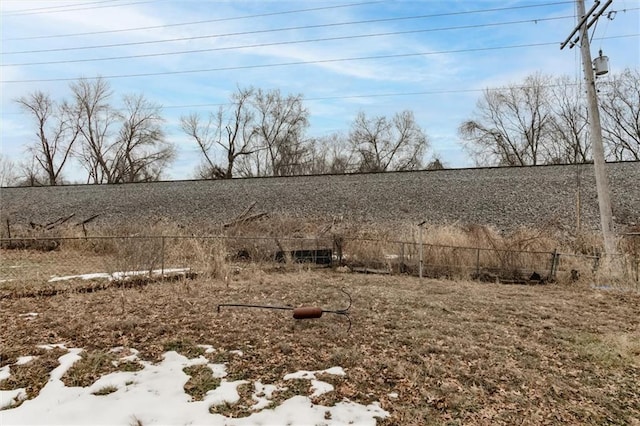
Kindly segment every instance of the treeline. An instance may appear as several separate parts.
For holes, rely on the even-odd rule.
[[[207,114],[191,113],[180,117],[180,128],[198,147],[200,160],[193,177],[211,179],[256,176],[280,176],[443,168],[438,158],[428,163],[423,162],[430,146],[428,137],[416,121],[412,111],[401,111],[392,116],[367,116],[363,111],[357,115],[347,132],[308,138],[309,114],[302,95],[284,95],[280,91],[237,87],[226,104]],[[35,137],[28,146],[28,159],[17,166],[8,159],[0,157],[0,185],[56,185],[64,182],[64,172],[71,161],[76,160],[86,172],[86,183],[117,183],[161,180],[176,156],[175,145],[169,141],[163,126],[162,108],[141,94],[127,94],[114,106],[114,93],[106,79],[99,78],[91,80],[81,79],[69,85],[70,99],[58,101],[42,91],[35,91],[16,100],[24,112],[33,120]],[[587,109],[583,86],[566,76],[556,77],[534,73],[521,83],[498,89],[486,89],[477,104],[472,117],[457,128],[464,147],[478,165],[527,165],[590,162],[591,158]],[[612,160],[640,160],[640,71],[628,69],[597,81],[607,159]]]
[[[514,85],[498,90],[486,89],[477,104],[473,118],[459,125],[459,134],[467,150],[478,165],[500,165],[507,166],[579,163],[592,161],[585,86],[566,76],[554,77],[550,75],[535,74],[527,77],[520,85]],[[609,161],[640,160],[640,70],[627,69],[620,73],[599,79],[596,83],[606,156]]]

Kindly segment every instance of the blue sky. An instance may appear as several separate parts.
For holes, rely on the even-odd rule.
[[[195,146],[179,129],[179,117],[194,111],[206,114],[218,107],[186,107],[192,105],[225,103],[237,86],[279,90],[283,93],[302,93],[310,113],[309,136],[319,136],[338,131],[346,133],[358,112],[389,116],[410,108],[432,142],[426,160],[438,155],[448,167],[465,167],[474,165],[458,143],[457,125],[471,117],[481,89],[521,82],[525,76],[537,72],[581,78],[578,48],[559,50],[559,44],[575,25],[575,3],[570,1],[536,0],[505,1],[501,0],[469,1],[458,0],[384,1],[345,0],[321,1],[263,1],[157,0],[65,1],[1,0],[1,126],[0,152],[16,162],[25,156],[25,147],[33,140],[34,128],[28,117],[20,113],[13,99],[40,89],[59,99],[69,96],[68,81],[28,81],[106,76],[115,92],[114,106],[123,94],[143,92],[148,99],[163,105],[168,138],[177,145],[178,157],[167,177],[173,179],[190,178],[200,160]],[[603,48],[613,72],[640,65],[640,0],[615,0],[608,10],[617,11],[613,20],[602,17],[593,31],[592,54]],[[89,59],[160,54],[163,55],[111,60],[85,61]],[[68,180],[82,180],[76,166],[65,173]],[[57,64],[17,65],[38,62],[77,61]],[[150,73],[163,75],[124,77],[117,76]],[[545,43],[549,45],[508,48],[503,47]],[[385,58],[331,61],[376,56]],[[196,53],[175,53],[188,50],[208,50]],[[587,9],[594,3],[586,0]]]

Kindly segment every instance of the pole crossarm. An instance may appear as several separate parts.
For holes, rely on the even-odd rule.
[[[600,5],[600,0],[596,0],[593,6],[582,16],[580,20],[576,26],[563,43],[562,42],[560,47],[561,51],[570,41],[574,34],[580,30],[588,19],[592,16],[592,19],[587,23],[586,30],[590,29],[592,25],[596,23],[598,19],[611,4],[612,4],[613,0],[608,0],[600,10],[594,14],[595,9]],[[569,47],[570,49],[573,48],[580,38],[579,34],[571,43]]]

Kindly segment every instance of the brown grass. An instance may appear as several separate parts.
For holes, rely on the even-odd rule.
[[[48,350],[31,347],[28,353],[37,357],[25,364],[19,365],[11,365],[10,370],[11,376],[7,379],[0,382],[0,390],[9,390],[22,388],[26,389],[27,399],[32,399],[37,396],[40,391],[45,385],[49,378],[49,374],[59,365],[58,358],[68,352],[63,349],[55,348]],[[0,357],[5,365],[13,364],[17,359],[18,356],[22,356],[27,352],[22,352],[25,348],[21,345],[12,345],[10,341],[6,343],[8,344],[0,349]],[[21,401],[12,407],[20,405],[23,401]]]
[[[283,375],[300,370],[320,370],[339,365],[348,373],[345,378],[320,377],[336,387],[318,400],[330,405],[345,398],[365,404],[378,400],[392,416],[379,424],[529,424],[552,423],[575,424],[632,424],[640,418],[640,395],[637,384],[640,378],[640,294],[593,290],[587,287],[557,286],[533,287],[432,280],[407,277],[342,274],[327,271],[266,273],[247,267],[227,282],[203,278],[189,283],[169,282],[137,289],[124,289],[128,309],[121,313],[121,290],[108,289],[97,293],[3,301],[4,326],[0,330],[1,352],[7,359],[34,353],[37,344],[63,342],[99,355],[80,370],[70,371],[65,379],[86,385],[110,369],[97,360],[113,347],[122,346],[140,349],[143,360],[160,361],[165,350],[177,350],[191,357],[202,354],[196,344],[211,344],[220,351],[205,356],[226,362],[230,380],[259,381],[293,389],[274,394],[274,401],[280,401],[295,393],[310,394],[309,381],[283,381]],[[314,305],[329,309],[341,308],[345,301],[339,287],[347,287],[353,297],[351,333],[341,317],[325,313],[321,319],[294,322],[289,312],[227,308],[216,314],[216,304],[236,302],[299,306]],[[34,394],[41,387],[54,365],[35,368],[41,357],[22,367],[32,372],[18,376],[31,383]],[[247,416],[252,388],[247,387],[239,404],[215,409]],[[40,313],[32,321],[18,315],[26,312]],[[237,348],[244,352],[243,356],[228,354]],[[398,399],[387,396],[392,391],[398,393]],[[15,387],[5,381],[0,386]]]
[[[201,401],[208,391],[215,389],[220,386],[220,379],[214,377],[210,368],[205,365],[194,365],[183,369],[184,373],[191,377],[184,386],[185,393],[189,395],[196,401]]]

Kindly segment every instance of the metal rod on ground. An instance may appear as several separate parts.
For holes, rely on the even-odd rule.
[[[217,304],[217,312],[219,313],[221,307],[232,307],[255,308],[275,310],[288,310],[293,311],[293,319],[307,319],[320,318],[323,313],[330,313],[346,317],[349,323],[348,332],[351,329],[352,323],[348,312],[352,305],[352,299],[350,294],[342,288],[341,291],[347,295],[349,299],[349,304],[346,308],[334,310],[329,310],[311,306],[305,306],[296,308],[288,306],[259,305],[255,304],[230,303]]]

